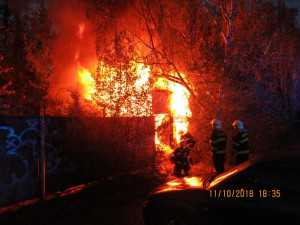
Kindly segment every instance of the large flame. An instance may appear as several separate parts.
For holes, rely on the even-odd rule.
[[[189,126],[188,118],[192,115],[190,110],[189,107],[189,98],[190,94],[182,85],[175,83],[170,83],[170,88],[172,92],[171,99],[171,110],[174,118],[174,128],[175,138],[178,144],[180,140],[180,136],[178,133],[181,129],[185,134],[188,130],[188,124]]]
[[[91,77],[91,73],[88,69],[82,68],[80,65],[78,68],[78,74],[79,80],[81,84],[82,88],[82,94],[84,98],[88,100],[92,100],[92,96],[96,91],[95,86],[95,82],[92,76]]]
[[[171,111],[171,115],[173,119],[173,131],[175,140],[177,144],[180,142],[180,138],[179,131],[181,131],[182,130],[185,134],[188,130],[189,122],[188,123],[188,118],[192,115],[190,110],[189,107],[189,100],[190,94],[186,89],[186,88],[181,85],[177,83],[171,82],[165,79],[160,79],[155,83],[155,87],[162,89],[169,90],[171,91],[171,101],[170,105]],[[157,119],[156,126],[157,127],[161,125],[164,116],[163,115],[159,115],[159,119]],[[156,139],[158,144],[160,144],[158,136]]]
[[[106,116],[112,116],[116,114],[114,110],[118,101],[113,101],[117,98],[133,91],[142,93],[144,91],[151,88],[149,82],[151,72],[150,68],[141,63],[137,63],[131,62],[132,67],[126,70],[119,71],[120,69],[111,67],[103,62],[94,63],[93,68],[85,68],[81,65],[79,52],[74,56],[78,66],[78,81],[81,87],[81,94],[84,99],[90,102],[96,109],[100,105],[105,106]],[[156,144],[162,146],[162,148],[166,153],[170,153],[173,151],[172,144],[178,144],[180,140],[180,137],[178,133],[181,130],[187,133],[188,129],[188,118],[191,117],[191,112],[189,108],[189,92],[182,85],[163,79],[158,79],[153,87],[171,91],[171,100],[170,104],[171,111],[171,115],[163,114],[159,114],[155,115],[155,125],[156,129],[161,126],[163,121],[167,116],[171,117],[173,122],[171,130],[174,138],[173,143],[165,144],[161,142],[159,134],[156,132],[155,140]],[[151,108],[152,96],[150,92],[141,100],[132,94],[119,109],[119,116],[129,117],[134,116],[152,116]],[[134,73],[136,80],[129,88],[128,85],[122,85],[125,81],[125,75],[129,73]],[[77,35],[80,41],[82,39],[85,27],[83,22],[78,27]],[[96,73],[97,77],[97,83],[102,82],[103,90],[100,92],[94,77]],[[108,85],[112,91],[109,92],[105,89]],[[116,78],[120,80],[120,82],[115,82]],[[97,67],[98,74],[95,72]]]

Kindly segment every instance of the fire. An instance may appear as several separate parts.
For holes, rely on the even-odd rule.
[[[141,87],[147,83],[149,79],[150,75],[150,68],[148,67],[146,67],[142,64],[137,64],[137,74],[139,75],[139,79],[136,82],[134,86],[140,90],[141,90]]]
[[[155,128],[157,129],[162,123],[163,119],[165,115],[163,114],[157,114],[155,117]],[[157,131],[155,134],[155,142],[156,144],[160,144],[160,140],[159,139]]]
[[[174,151],[173,150],[170,145],[167,144],[162,142],[161,139],[161,138],[158,132],[158,128],[163,124],[164,119],[166,119],[168,115],[164,114],[156,114],[155,117],[155,126],[156,130],[155,137],[155,141],[156,145],[159,149],[164,151],[165,153],[170,154]],[[167,134],[166,136],[168,136]]]
[[[78,26],[78,31],[77,36],[78,36],[81,41],[83,37],[83,33],[85,29],[85,24],[84,23],[80,23]]]
[[[180,142],[180,135],[177,133],[181,130],[185,132],[189,131],[188,130],[188,124],[189,126],[188,118],[192,116],[191,112],[189,108],[189,101],[190,93],[181,85],[177,83],[171,82],[167,80],[163,79],[159,79],[155,84],[154,86],[161,89],[169,90],[172,92],[171,97],[171,115],[173,119],[173,131],[175,140],[177,144]],[[162,121],[163,115],[156,115],[157,120],[156,124],[156,128],[157,128],[161,125]],[[159,139],[160,138],[156,137],[156,143],[160,145]]]
[[[183,177],[185,178],[181,178],[174,180],[170,181],[164,185],[158,188],[157,191],[158,193],[171,191],[180,190],[192,189],[200,187],[202,187],[203,183],[202,178],[200,177]]]
[[[184,179],[187,184],[193,187],[198,187],[202,185],[201,178],[194,177],[190,177],[189,179],[189,177],[185,177]]]
[[[150,116],[151,114],[151,105],[152,97],[149,90],[150,90],[149,80],[150,74],[150,69],[139,63],[131,63],[132,66],[128,69],[121,70],[118,68],[111,67],[103,62],[99,62],[97,66],[98,66],[98,73],[95,73],[96,78],[98,83],[94,83],[95,90],[97,89],[99,91],[93,94],[93,99],[92,103],[95,105],[100,102],[107,106],[106,111],[107,116],[135,117]],[[129,76],[129,81],[127,80]]]
[[[180,138],[178,132],[182,130],[187,133],[189,123],[188,122],[188,118],[192,115],[188,105],[189,97],[189,93],[182,85],[165,80],[163,81],[159,80],[154,86],[166,89],[171,91],[171,115],[164,114],[155,114],[155,126],[157,130],[162,124],[164,119],[171,116],[173,120],[173,130],[175,141],[178,145]],[[126,91],[131,91],[127,88],[123,87],[119,84],[113,82],[114,76],[117,72],[117,69],[106,66],[101,61],[101,67],[102,75],[104,75],[103,79],[111,84],[116,93],[96,93],[95,81],[91,74],[90,70],[78,66],[78,73],[79,81],[82,87],[82,96],[86,99],[90,101],[95,105],[97,105],[95,101],[101,101],[113,106],[113,101],[109,101],[117,95],[125,95]],[[126,104],[120,108],[120,116],[150,116],[151,112],[142,112],[145,108],[149,107],[149,102],[151,102],[151,95],[149,94],[146,101],[144,102],[137,101],[136,97],[132,96],[128,99],[131,105],[132,109],[136,110],[136,114],[133,110],[128,110],[128,104]],[[150,76],[150,68],[146,67],[142,64],[135,64],[131,70],[135,70],[138,79],[134,82],[133,87],[136,91],[143,91],[143,88],[148,85],[148,83]],[[163,144],[160,140],[158,133],[156,131],[155,140],[156,144],[160,146],[165,152],[169,154],[173,152],[173,150],[170,145]],[[107,116],[113,116],[115,112],[111,111],[107,111]],[[121,73],[127,72],[126,70]]]
[[[173,186],[178,186],[182,184],[179,182],[173,181],[171,181],[167,183],[168,185]]]
[[[90,71],[86,69],[79,66],[78,70],[78,74],[79,80],[81,84],[82,88],[82,94],[86,100],[92,100],[92,96],[96,91],[94,87],[95,86],[95,82],[91,75]]]
[[[78,67],[78,79],[81,89],[81,94],[83,98],[91,103],[96,109],[100,111],[99,104],[104,108],[106,116],[116,116],[133,117],[149,116],[153,115],[151,108],[152,99],[150,82],[151,72],[150,68],[141,63],[129,62],[130,66],[125,69],[115,68],[102,62],[94,63],[92,69],[83,67],[80,61],[82,56],[77,51],[74,57]],[[171,96],[170,107],[171,111],[170,114],[155,114],[155,126],[157,130],[162,124],[165,119],[169,118],[170,129],[169,136],[169,143],[162,142],[160,135],[156,131],[155,140],[156,144],[160,146],[168,155],[173,151],[174,144],[178,144],[180,140],[179,131],[187,132],[189,123],[187,118],[191,117],[191,112],[189,108],[189,92],[181,85],[165,79],[158,79],[153,87],[171,91]],[[85,29],[85,23],[80,23],[76,34],[79,41],[83,41],[83,36]],[[128,83],[128,76],[130,77]],[[173,132],[173,138],[171,134]]]
[[[182,85],[175,83],[170,83],[170,88],[172,92],[171,99],[171,110],[173,115],[174,123],[174,128],[175,138],[178,144],[180,140],[180,135],[177,133],[181,130],[185,132],[185,134],[188,130],[188,124],[189,126],[188,118],[192,115],[190,110],[189,107],[189,98],[190,94]]]

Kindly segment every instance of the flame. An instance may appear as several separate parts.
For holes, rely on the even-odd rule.
[[[92,100],[92,95],[96,92],[95,85],[95,80],[93,79],[89,70],[81,67],[80,65],[78,69],[78,74],[79,80],[81,84],[82,88],[82,94],[86,100]]]
[[[139,76],[139,78],[136,82],[134,86],[139,90],[141,90],[141,87],[146,84],[149,80],[150,76],[150,69],[149,67],[145,67],[144,64],[138,64],[137,67],[137,72]]]
[[[155,125],[156,131],[161,124],[162,126],[162,122],[165,115],[163,114],[157,114],[155,117]],[[161,144],[160,140],[159,139],[157,131],[155,134],[155,143],[157,144]]]
[[[99,105],[105,106],[105,116],[112,116],[116,115],[116,108],[118,107],[118,116],[130,117],[133,116],[153,116],[151,108],[152,96],[150,92],[145,95],[142,100],[132,94],[133,91],[142,93],[145,89],[150,90],[151,88],[149,82],[151,72],[150,68],[141,63],[129,62],[132,66],[126,70],[122,70],[118,68],[111,67],[103,62],[94,63],[93,69],[87,68],[80,61],[82,55],[77,51],[74,57],[78,67],[78,81],[80,85],[82,97],[90,102],[96,110],[100,110]],[[170,104],[171,111],[171,115],[162,115],[164,114],[155,115],[155,127],[156,129],[161,126],[163,121],[166,116],[171,116],[173,121],[173,127],[171,128],[173,133],[175,143],[178,144],[180,139],[178,132],[182,130],[187,133],[189,123],[187,118],[191,117],[191,112],[188,105],[190,93],[183,86],[165,79],[158,79],[154,86],[163,89],[171,91],[171,100]],[[171,139],[169,144],[162,142],[157,132],[156,131],[155,139],[155,143],[168,154],[172,153],[174,149],[170,148],[173,143]],[[85,24],[80,22],[76,35],[79,41],[83,41],[83,36],[85,29]],[[134,73],[135,82],[128,84],[126,82],[126,75]],[[119,106],[119,99],[123,96],[127,96],[130,95],[125,100],[121,100],[125,103]],[[99,81],[103,87],[99,89]],[[108,87],[113,91],[107,91]],[[95,68],[97,68],[97,74],[95,69]]]
[[[167,182],[166,184],[157,189],[157,193],[172,191],[179,190],[184,190],[192,188],[192,189],[202,187],[203,183],[202,178],[200,177],[183,177],[185,178],[181,178]]]
[[[108,112],[108,116],[114,116],[114,108],[118,107],[118,98],[122,96],[129,96],[128,98],[124,99],[122,104],[119,109],[120,113],[119,116],[129,117],[136,116],[134,117],[150,116],[151,114],[150,103],[152,99],[150,92],[145,96],[145,101],[138,99],[139,96],[136,96],[135,93],[142,93],[146,90],[151,88],[148,83],[150,75],[150,69],[141,64],[136,63],[132,63],[132,67],[127,70],[123,70],[121,71],[117,68],[112,68],[108,66],[101,62],[101,66],[103,78],[107,84],[109,83],[110,88],[115,91],[108,93],[104,94],[103,98],[105,102],[109,101],[109,103],[112,107],[112,111]],[[134,84],[128,85],[126,79],[126,74],[131,74],[129,73],[134,73],[134,77],[135,81]],[[116,79],[119,79],[119,82],[116,82]]]
[[[84,23],[80,23],[78,26],[78,30],[77,35],[80,40],[82,40],[83,36],[83,33],[85,29],[85,24]]]
[[[172,92],[171,97],[171,114],[173,118],[173,124],[174,128],[173,129],[175,140],[177,144],[180,142],[180,135],[178,134],[181,129],[185,134],[188,130],[189,122],[188,123],[188,118],[192,116],[192,114],[189,108],[189,100],[190,94],[186,89],[186,88],[181,85],[177,83],[171,82],[165,79],[158,79],[154,86],[161,89],[169,90]],[[161,125],[163,116],[160,114],[161,115],[156,115],[156,129]],[[157,144],[161,144],[158,138],[156,134],[156,142]],[[166,149],[166,152],[169,152],[169,149]]]
[[[189,179],[189,177],[185,177],[184,179],[187,184],[193,187],[198,187],[202,185],[201,178],[194,177],[190,177]]]
[[[155,86],[172,91],[171,98],[171,114],[173,121],[173,130],[175,141],[178,145],[180,138],[178,133],[180,130],[187,132],[189,123],[187,118],[191,117],[191,112],[188,103],[190,94],[182,85],[165,80],[163,81],[159,80]],[[108,95],[110,94],[96,93],[96,86],[95,81],[91,74],[90,70],[79,66],[78,69],[78,73],[79,81],[82,87],[82,96],[86,99],[90,101],[95,105],[97,105],[96,101],[104,102],[113,106],[113,101],[109,101],[116,95],[120,95],[124,94],[130,90],[115,82],[113,82],[113,75],[117,73],[117,69],[106,66],[102,61],[99,65],[101,66],[102,74],[104,74],[104,79],[115,86],[110,87],[119,92]],[[128,103],[120,107],[120,116],[149,116],[152,114],[147,112],[139,113],[148,107],[149,102],[151,102],[152,96],[149,94],[147,101],[143,102],[138,101],[135,96],[131,96],[129,100],[131,107],[136,110],[136,113],[131,110],[128,110]],[[135,64],[133,70],[135,69],[138,78],[133,85],[133,88],[137,91],[142,91],[149,81],[150,75],[150,68],[145,66],[142,64]],[[158,133],[156,132],[155,139],[155,143],[168,154],[172,153],[173,149],[168,145],[161,142]],[[164,114],[155,114],[155,126],[156,130],[162,125],[164,119],[171,115]],[[113,116],[113,111],[108,111],[106,116]],[[124,71],[123,74],[127,71]]]
[[[78,70],[78,76],[79,82],[81,85],[82,92],[82,96],[86,99],[91,101],[92,99],[92,95],[96,92],[95,85],[95,81],[92,76],[90,70],[81,66],[80,58],[80,54],[79,51],[76,51],[75,56],[75,60],[77,64]],[[83,33],[85,29],[85,25],[84,23],[80,23],[78,26],[77,36],[82,42]]]
[[[170,90],[172,91],[171,100],[171,109],[174,121],[174,128],[175,138],[178,144],[180,141],[180,136],[178,133],[181,129],[185,134],[188,130],[188,124],[189,126],[188,118],[192,116],[191,112],[189,108],[189,98],[190,94],[182,85],[175,83],[171,83],[170,86]]]
[[[178,186],[182,184],[180,183],[181,182],[171,181],[166,184],[172,186]]]

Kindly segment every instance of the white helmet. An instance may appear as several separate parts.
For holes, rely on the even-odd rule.
[[[210,122],[212,126],[213,127],[217,129],[221,129],[221,121],[217,119],[215,119]]]
[[[241,130],[245,129],[244,128],[243,122],[239,120],[235,120],[232,125],[233,127],[234,125],[234,128]]]
[[[183,130],[179,130],[178,133],[179,136],[183,136],[184,132]]]

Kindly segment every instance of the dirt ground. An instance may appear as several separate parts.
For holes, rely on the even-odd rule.
[[[165,180],[158,180],[155,176],[146,178],[141,174],[134,174],[136,175],[124,176],[110,182],[95,184],[80,191],[75,194],[68,195],[63,197],[56,198],[43,202],[39,202],[26,206],[22,207],[17,210],[9,210],[0,214],[0,225],[6,225],[18,224],[25,225],[79,225],[113,225],[117,224],[128,225],[143,225],[142,214],[142,206],[149,192],[156,186]]]

